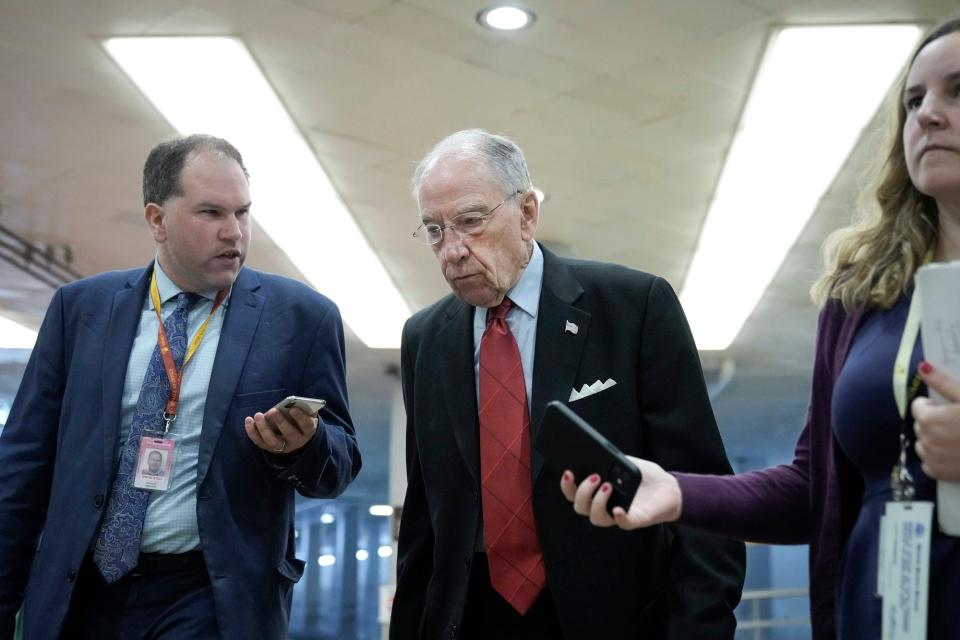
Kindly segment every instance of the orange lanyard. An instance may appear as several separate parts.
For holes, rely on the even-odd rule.
[[[166,374],[170,385],[170,390],[164,414],[165,425],[164,433],[168,433],[171,422],[175,419],[179,401],[183,371],[186,365],[198,348],[204,337],[209,322],[225,298],[228,291],[227,289],[218,291],[209,314],[197,331],[191,341],[180,369],[176,368],[170,348],[161,313],[161,304],[155,270],[151,280],[151,288],[150,292],[153,305],[159,321],[158,340]]]

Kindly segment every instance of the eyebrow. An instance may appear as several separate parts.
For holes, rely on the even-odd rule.
[[[486,212],[489,208],[485,202],[477,202],[465,205],[456,210],[453,217],[466,213]]]
[[[466,213],[487,213],[488,207],[485,202],[476,202],[474,203],[466,204],[454,211],[450,217],[451,219]],[[421,216],[421,224],[430,224],[437,223],[435,218],[431,214],[424,212]]]
[[[215,209],[223,211],[229,210],[229,208],[217,203],[204,201],[200,203],[195,207],[198,209]],[[251,208],[253,202],[248,202],[234,210],[236,211],[247,210]]]
[[[905,88],[903,95],[904,98],[911,97],[923,91],[924,87],[922,84],[916,84]],[[943,81],[949,84],[960,80],[960,70],[959,70],[948,73],[943,76]]]

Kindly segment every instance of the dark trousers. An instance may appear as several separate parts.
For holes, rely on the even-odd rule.
[[[217,638],[217,627],[211,588],[201,551],[174,555],[142,554],[136,568],[112,585],[107,585],[89,555],[82,565],[62,636],[66,640],[204,640]]]
[[[522,616],[490,585],[489,568],[486,554],[478,553],[474,557],[470,583],[460,637],[465,640],[564,640],[557,615],[548,587],[544,589],[528,612]]]

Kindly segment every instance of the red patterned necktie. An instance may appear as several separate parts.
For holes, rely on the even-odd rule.
[[[531,443],[525,384],[519,349],[506,321],[506,316],[513,303],[505,297],[500,305],[487,311],[487,327],[480,342],[479,383],[479,430],[483,521],[491,585],[522,615],[528,611],[546,584],[545,570],[533,515],[530,465]]]

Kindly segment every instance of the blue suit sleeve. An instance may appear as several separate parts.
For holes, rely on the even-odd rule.
[[[16,614],[22,603],[25,587],[45,519],[51,487],[66,370],[65,341],[62,292],[58,291],[50,304],[0,440],[0,637],[13,637]]]
[[[362,464],[353,424],[350,416],[346,383],[345,350],[342,321],[337,307],[333,305],[319,323],[303,377],[301,395],[323,398],[328,402],[321,412],[317,434],[294,458],[286,459],[268,454],[280,472],[280,478],[293,482],[298,492],[307,497],[328,498],[339,496],[358,474]]]

